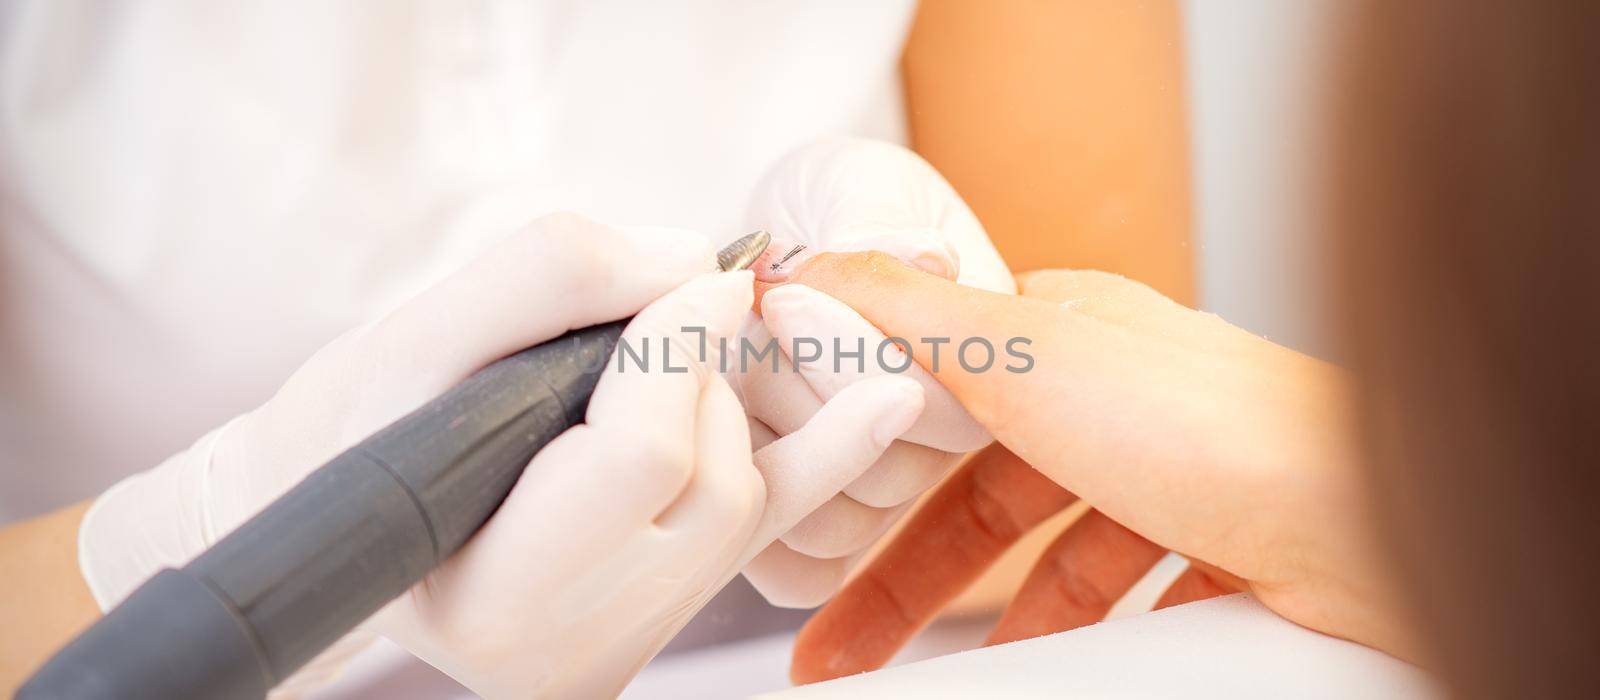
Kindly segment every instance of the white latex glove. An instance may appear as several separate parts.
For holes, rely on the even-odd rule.
[[[734,335],[752,300],[749,272],[700,277],[645,309],[629,326],[622,341],[637,349],[647,337],[656,348],[670,339],[676,357],[690,357],[688,373],[613,371],[601,378],[583,424],[564,434],[536,456],[500,511],[456,557],[378,617],[379,630],[484,696],[597,698],[614,695],[740,568],[782,533],[862,473],[920,415],[921,386],[901,378],[858,384],[829,403],[789,439],[770,443],[752,457],[744,412],[728,385],[713,369],[719,358],[692,359],[700,335],[680,329],[702,326],[711,347]],[[822,452],[795,448],[826,445]]]
[[[568,431],[541,452],[485,528],[429,577],[280,688],[279,693],[306,688],[337,671],[339,661],[376,629],[486,696],[593,697],[616,692],[743,563],[863,471],[922,411],[921,387],[902,378],[862,384],[826,407],[790,440],[773,443],[751,458],[744,414],[725,382],[699,361],[686,373],[663,372],[652,354],[652,372],[617,373],[614,362],[597,387],[584,424]],[[624,337],[652,336],[658,354],[672,338],[675,368],[694,358],[698,336],[686,337],[679,326],[704,327],[711,338],[731,336],[751,303],[751,273],[694,275],[713,268],[713,249],[703,237],[690,232],[615,228],[562,214],[544,218],[386,317],[341,336],[310,358],[272,399],[159,466],[121,482],[95,501],[80,530],[80,567],[102,609],[114,605],[160,567],[182,565],[334,455],[500,357],[574,329],[639,313]],[[830,442],[823,464],[806,463],[794,445]]]
[[[1015,293],[1015,282],[975,216],[951,187],[927,162],[905,148],[882,142],[852,139],[822,142],[796,151],[779,162],[756,189],[747,219],[749,227],[772,231],[776,241],[755,267],[758,279],[779,281],[810,256],[823,251],[883,250],[931,273],[993,291]],[[745,569],[746,578],[774,605],[811,608],[834,594],[860,555],[889,528],[917,496],[938,481],[968,452],[984,446],[992,439],[930,374],[892,349],[883,358],[890,368],[910,364],[899,376],[916,381],[926,392],[926,408],[918,422],[857,480],[784,535]],[[798,309],[821,305],[822,312],[803,319],[809,337],[821,342],[815,359],[803,358],[796,373],[793,355],[797,325],[748,320],[743,335],[758,347],[774,337],[783,352],[775,372],[769,363],[754,362],[729,375],[752,418],[752,436],[757,445],[796,430],[822,405],[856,382],[887,374],[874,356],[885,336],[859,315],[819,293],[803,288],[779,288],[765,296],[762,310],[779,309],[778,317],[797,318]],[[835,347],[847,354],[865,348],[865,358],[835,357]],[[806,249],[780,262],[798,244]]]

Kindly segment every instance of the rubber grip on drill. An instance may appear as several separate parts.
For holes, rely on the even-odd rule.
[[[462,546],[502,502],[536,452],[583,417],[587,402],[627,321],[576,330],[497,362],[331,460],[179,571],[163,570],[52,658],[18,691],[18,698],[258,698],[418,581]]]

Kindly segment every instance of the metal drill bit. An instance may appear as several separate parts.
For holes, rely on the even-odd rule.
[[[718,269],[723,272],[747,269],[764,252],[771,242],[771,235],[765,231],[756,231],[738,239],[719,251],[717,255]]]

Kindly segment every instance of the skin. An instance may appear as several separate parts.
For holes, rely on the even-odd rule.
[[[0,529],[0,580],[5,582],[4,594],[0,596],[0,630],[14,630],[26,633],[0,634],[0,695],[10,696],[32,670],[67,640],[99,617],[100,612],[79,572],[76,554],[76,533],[90,502],[83,502],[43,516]]]
[[[1194,258],[1190,250],[1191,213],[1181,14],[1175,1],[971,2],[964,0],[921,0],[901,63],[912,147],[939,170],[969,204],[1014,272],[1065,267],[1098,269],[1130,276],[1183,303],[1193,300]]]
[[[1024,296],[1014,297],[967,288],[921,273],[881,254],[817,255],[789,278],[847,303],[890,336],[913,339],[913,357],[939,379],[996,438],[999,446],[979,456],[936,493],[896,542],[808,623],[797,642],[791,675],[801,683],[877,668],[1020,533],[1079,498],[1096,508],[1052,545],[1001,622],[996,639],[1011,639],[1092,623],[1166,550],[1176,551],[1201,564],[1166,594],[1168,604],[1237,588],[1251,590],[1268,608],[1301,625],[1412,659],[1416,656],[1379,566],[1350,435],[1350,380],[1341,370],[1241,331],[1216,317],[1180,306],[1141,284],[1108,273],[1052,271],[1021,276]],[[1029,338],[1034,365],[1027,373],[962,371],[945,346],[941,367],[932,367],[930,345],[914,339],[984,337],[998,350],[1014,337]]]
[[[1016,272],[1053,268],[1084,268],[1114,272],[1140,281],[1182,304],[1194,304],[1195,284],[1181,10],[1173,0],[1132,3],[1110,0],[1052,2],[921,0],[901,62],[912,148],[939,170],[975,212],[1009,267]],[[1073,521],[1076,510],[1023,534],[949,609],[966,612],[995,610],[1011,598],[1054,537]]]

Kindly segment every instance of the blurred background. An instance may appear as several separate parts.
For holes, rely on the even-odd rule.
[[[1326,272],[1316,240],[1315,184],[1319,126],[1315,115],[1322,113],[1329,76],[1327,50],[1331,39],[1333,2],[1326,0],[1238,0],[1224,3],[1184,1],[1189,78],[1192,141],[1202,306],[1239,326],[1305,352],[1330,359],[1336,350],[1327,334],[1325,301],[1317,296]]]

